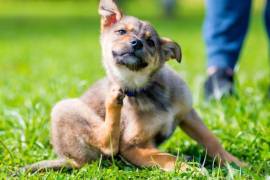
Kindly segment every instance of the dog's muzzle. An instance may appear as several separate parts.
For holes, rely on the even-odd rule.
[[[142,53],[138,51],[117,53],[118,52],[113,51],[112,53],[114,58],[115,59],[117,64],[126,66],[129,69],[133,71],[138,71],[148,66],[148,63],[141,57],[143,57]]]
[[[112,52],[113,56],[116,60],[117,64],[123,65],[127,67],[129,69],[133,71],[138,71],[144,68],[149,64],[145,62],[144,58],[145,56],[143,50],[144,46],[141,40],[136,38],[133,38],[129,43],[129,48],[127,49],[123,52],[118,52],[114,51]]]

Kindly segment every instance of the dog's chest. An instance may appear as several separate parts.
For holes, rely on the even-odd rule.
[[[122,119],[123,128],[122,131],[122,140],[126,143],[135,145],[138,144],[145,143],[150,140],[154,140],[155,141],[156,136],[161,136],[166,138],[167,137],[171,135],[175,127],[175,112],[174,114],[172,110],[165,111],[141,112],[132,111],[128,110],[124,110],[124,116]]]

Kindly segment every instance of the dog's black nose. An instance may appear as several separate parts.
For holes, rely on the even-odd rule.
[[[139,50],[143,48],[143,44],[141,40],[135,39],[137,40],[134,40],[130,42],[134,50]]]

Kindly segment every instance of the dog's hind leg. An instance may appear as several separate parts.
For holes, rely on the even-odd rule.
[[[80,99],[67,99],[60,102],[55,105],[51,113],[52,125],[52,143],[55,151],[58,156],[59,160],[44,161],[31,165],[25,167],[26,170],[36,171],[42,169],[55,169],[55,170],[63,168],[78,168],[89,162],[99,159],[101,154],[112,155],[117,154],[119,149],[120,125],[120,114],[124,96],[122,91],[117,88],[112,88],[106,99],[105,105],[106,111],[105,120],[98,116],[95,111],[88,106]]]
[[[72,169],[73,168],[79,168],[90,161],[98,159],[101,152],[94,146],[95,142],[95,138],[93,128],[95,126],[102,121],[96,114],[81,101],[78,99],[66,99],[56,104],[53,109],[51,115],[51,123],[52,127],[51,132],[52,140],[52,144],[55,151],[59,158],[55,160],[50,160],[38,162],[31,165],[26,166],[21,169],[23,171],[27,171],[31,172],[42,171],[51,169],[54,170],[58,170],[64,168]]]
[[[98,116],[95,111],[88,106],[80,99],[68,99],[60,102],[52,109],[52,143],[55,151],[60,159],[72,159],[80,166],[99,158],[101,154],[109,155],[110,156],[118,153],[120,132],[120,118],[122,105],[124,96],[122,91],[117,87],[112,87],[106,98],[105,105],[106,113],[105,120]]]

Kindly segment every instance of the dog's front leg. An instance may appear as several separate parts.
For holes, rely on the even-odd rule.
[[[121,109],[123,104],[123,100],[125,96],[121,89],[117,87],[112,87],[106,98],[105,107],[106,105],[106,110],[105,121],[103,125],[99,130],[99,136],[100,134],[99,141],[100,145],[99,146],[100,150],[106,155],[114,155],[118,153],[119,149],[120,126],[121,113]]]
[[[163,170],[166,171],[170,171],[174,170],[176,166],[176,162],[177,158],[171,154],[162,152],[149,143],[148,145],[138,146],[133,146],[124,148],[122,147],[120,151],[122,157],[129,162],[137,166],[142,167],[158,167]],[[179,163],[179,169],[183,171],[185,171],[188,167],[188,165],[184,163]]]
[[[181,119],[180,126],[187,134],[199,143],[203,145],[207,150],[207,153],[212,157],[217,157],[222,164],[226,162],[230,163],[232,162],[236,164],[241,167],[246,165],[242,162],[225,150],[221,145],[218,140],[210,130],[205,126],[200,118],[194,109],[193,109],[186,116],[179,118]]]

